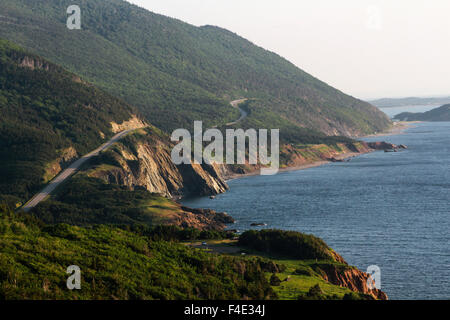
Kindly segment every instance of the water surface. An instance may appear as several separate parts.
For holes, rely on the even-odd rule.
[[[183,204],[193,207],[209,208],[227,212],[238,220],[233,227],[242,230],[251,229],[250,224],[256,222],[268,223],[267,228],[277,228],[311,233],[322,238],[351,264],[365,271],[369,265],[379,265],[382,273],[382,289],[393,299],[450,299],[450,218],[449,214],[450,176],[450,123],[420,123],[403,134],[394,136],[367,138],[368,142],[385,140],[398,144],[406,144],[410,149],[397,153],[375,152],[357,157],[350,162],[329,164],[305,170],[280,173],[274,176],[257,176],[238,179],[229,182],[231,190],[213,200],[206,198],[186,199]]]

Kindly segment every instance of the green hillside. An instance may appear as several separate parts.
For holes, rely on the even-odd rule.
[[[403,106],[413,106],[418,105],[416,106],[433,105],[442,105],[450,103],[450,97],[426,97],[422,98],[416,97],[408,97],[406,98],[385,98],[369,101],[368,102],[378,107],[383,108]]]
[[[212,255],[174,242],[154,241],[147,237],[122,229],[102,225],[91,228],[82,228],[66,225],[46,226],[27,216],[20,216],[4,207],[0,206],[0,300],[25,299],[176,299],[242,299],[246,298],[261,299],[276,297],[257,261],[246,261],[240,258]],[[82,271],[82,290],[69,291],[66,286],[66,268],[71,265],[78,265]]]
[[[100,225],[89,227],[78,227],[65,224],[48,225],[26,214],[14,212],[0,204],[0,300],[56,299],[61,300],[125,300],[146,299],[179,300],[184,299],[205,300],[226,299],[230,300],[295,299],[373,299],[373,297],[327,282],[323,278],[324,269],[331,268],[338,270],[352,270],[350,266],[329,259],[297,260],[281,258],[276,260],[242,249],[250,254],[242,257],[238,247],[235,254],[220,254],[192,247],[193,242],[179,242],[187,232],[169,227],[153,229],[123,227]],[[78,265],[81,271],[81,290],[67,290],[66,282],[69,276],[66,272],[67,266]],[[228,239],[208,242],[213,250],[217,246],[235,248],[234,244]],[[295,250],[309,249],[310,244],[305,244]],[[272,280],[289,277],[290,281]],[[297,233],[295,237],[302,238],[303,234]]]
[[[78,0],[82,13],[82,30],[67,30],[66,25],[66,9],[73,2],[64,0],[35,1],[31,0],[3,0],[0,4],[0,36],[14,41],[82,76],[87,80],[139,107],[151,123],[167,131],[175,128],[192,126],[193,120],[203,120],[207,126],[222,125],[238,118],[239,112],[229,106],[229,101],[240,97],[257,98],[254,107],[258,110],[250,115],[251,122],[265,128],[275,128],[281,124],[281,132],[288,127],[307,127],[332,135],[346,135],[351,136],[380,131],[388,126],[389,121],[384,114],[367,103],[344,94],[304,72],[280,56],[265,50],[226,30],[211,26],[197,27],[170,18],[155,14],[120,0]]]
[[[9,42],[0,39],[0,176],[0,198],[7,199],[8,195],[19,201],[27,199],[43,184],[52,177],[52,163],[60,157],[69,157],[68,161],[96,148],[113,135],[110,122],[120,123],[128,119],[137,112],[129,105],[100,91],[92,86],[83,82],[80,78],[37,56],[26,52]]]
[[[398,114],[393,118],[402,121],[433,121],[437,122],[446,121],[450,121],[450,104],[442,106],[423,113],[416,113],[406,112]]]

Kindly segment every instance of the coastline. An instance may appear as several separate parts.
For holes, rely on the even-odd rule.
[[[420,123],[423,121],[401,121],[397,122],[394,122],[392,126],[386,131],[379,133],[363,136],[357,138],[365,138],[376,137],[387,136],[398,135],[403,134],[405,130],[409,129],[414,127],[414,124]]]
[[[329,161],[319,161],[315,162],[312,162],[297,166],[287,167],[280,168],[277,174],[284,172],[291,171],[303,170],[306,169],[320,166],[331,162]],[[252,176],[256,176],[260,175],[260,171],[258,168],[257,170],[250,172],[242,174],[237,173],[233,173],[226,176],[225,179],[226,182],[237,179]]]
[[[316,161],[299,165],[280,168],[277,174],[285,172],[305,170],[306,169],[317,167],[327,164],[334,163],[331,161],[321,160],[323,161]],[[250,172],[242,174],[234,173],[227,175],[224,179],[226,182],[237,179],[252,176],[256,176],[260,175],[260,171],[258,168],[257,170]],[[376,151],[375,149],[371,151],[358,153],[356,152],[345,153],[335,156],[335,159],[340,160],[344,160],[362,155]]]
[[[391,136],[403,134],[405,130],[409,129],[414,127],[414,124],[421,123],[421,121],[413,121],[409,122],[405,121],[398,122],[394,122],[392,126],[387,130],[383,132],[359,137],[355,138],[357,139],[375,137]],[[326,164],[333,163],[332,161],[321,160],[303,164],[301,165],[291,166],[280,168],[277,174],[285,172],[303,170],[307,169],[321,166]],[[224,176],[224,179],[226,182],[237,179],[252,176],[256,176],[260,174],[260,169],[253,170],[255,171],[241,174],[239,173],[231,173]],[[365,154],[373,152],[378,150],[372,150],[365,152],[357,152],[343,153],[334,157],[339,160],[344,160],[355,157]]]

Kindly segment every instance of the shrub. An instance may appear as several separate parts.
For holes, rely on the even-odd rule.
[[[275,273],[273,273],[270,279],[270,285],[273,286],[279,286],[281,284],[281,280],[279,279]]]
[[[295,275],[299,275],[312,276],[314,275],[314,271],[309,267],[305,266],[298,266],[294,272]]]
[[[330,249],[323,240],[314,236],[292,231],[272,230],[263,230],[259,231],[251,230],[242,234],[239,239],[239,245],[252,249],[273,255],[287,257],[295,259],[309,259],[334,260],[333,256]]]

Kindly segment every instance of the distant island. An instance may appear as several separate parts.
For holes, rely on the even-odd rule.
[[[405,98],[384,98],[376,100],[369,101],[372,105],[383,108],[394,107],[404,106],[427,105],[436,105],[436,106],[440,105],[449,104],[450,102],[450,97],[430,97],[426,98],[412,97]]]
[[[450,121],[450,104],[446,104],[438,108],[422,113],[418,113],[404,112],[394,116],[394,120],[395,119],[402,121]]]

